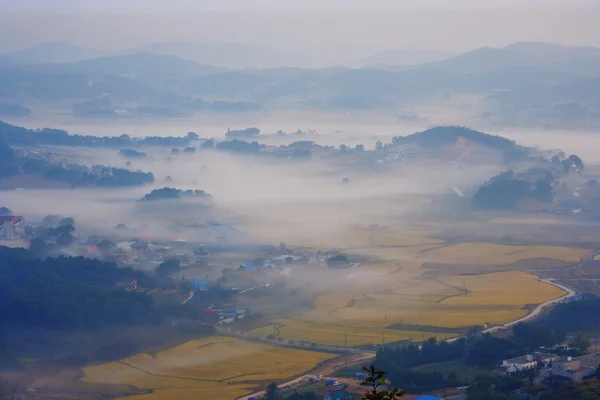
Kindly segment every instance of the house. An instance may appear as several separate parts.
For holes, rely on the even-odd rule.
[[[0,239],[11,240],[19,239],[24,232],[24,228],[25,222],[23,216],[0,216]]]
[[[528,369],[535,368],[537,364],[537,361],[535,361],[533,355],[525,355],[527,356],[522,356],[505,360],[503,360],[501,367],[506,369],[507,373],[512,373]]]
[[[538,365],[542,364],[546,366],[550,365],[551,362],[555,360],[560,358],[560,356],[556,354],[552,353],[542,352],[536,352],[533,354],[533,358],[538,364]]]
[[[253,264],[250,263],[243,266],[242,267],[243,270],[246,271],[253,271],[257,270],[257,266],[254,264]]]
[[[570,378],[572,380],[577,383],[581,382],[585,379],[594,375],[600,360],[600,353],[574,358],[575,357],[561,357],[553,361],[552,366],[552,374]]]
[[[354,400],[358,398],[356,395],[345,390],[339,390],[334,392],[326,394],[324,397],[324,400]]]
[[[426,395],[419,397],[414,400],[442,400],[438,397],[437,397],[429,395]]]

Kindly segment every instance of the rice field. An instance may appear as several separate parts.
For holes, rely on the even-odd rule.
[[[338,288],[318,297],[313,310],[293,318],[272,321],[279,326],[280,337],[286,340],[302,340],[326,345],[343,346],[346,333],[349,347],[380,343],[384,335],[386,342],[405,340],[421,340],[423,336],[441,336],[426,330],[428,326],[435,327],[438,332],[444,328],[462,328],[477,325],[505,323],[519,318],[527,314],[526,305],[538,304],[564,295],[561,289],[541,281],[535,276],[524,272],[510,271],[478,275],[442,277],[438,279],[413,279],[402,274],[397,278],[387,273],[384,280],[360,278],[358,283],[351,287]],[[418,325],[423,327],[422,332],[410,327],[405,330],[388,328],[394,324]],[[264,336],[273,333],[272,325],[251,331]],[[377,266],[363,266],[359,269],[377,268]]]
[[[501,265],[515,262],[526,259],[537,258],[549,258],[572,262],[577,262],[583,256],[589,252],[589,250],[577,248],[554,246],[511,246],[486,243],[461,243],[456,245],[434,249],[430,251],[426,252],[426,260],[431,262],[464,263],[470,264]]]
[[[383,327],[372,326],[368,321],[356,321],[356,324],[332,324],[320,322],[306,321],[299,319],[285,319],[272,321],[278,325],[280,335],[284,340],[303,341],[314,342],[323,345],[343,347],[346,343],[348,347],[355,347],[373,344],[378,345],[385,341],[387,343],[406,340],[417,341],[436,335],[436,333],[415,331],[409,331],[390,329],[383,329]],[[253,330],[252,333],[266,336],[274,331],[272,326],[267,326]],[[391,324],[395,321],[390,321],[387,325]]]
[[[472,222],[456,223],[429,221],[407,223],[381,220],[373,227],[350,227],[321,246],[337,248],[347,254],[367,257],[379,261],[367,262],[356,269],[343,273],[330,290],[316,297],[311,311],[289,318],[270,321],[278,326],[279,336],[285,340],[315,342],[319,344],[338,346],[359,346],[387,342],[406,340],[420,341],[423,337],[436,336],[440,338],[444,328],[465,328],[476,325],[507,323],[528,314],[527,306],[541,303],[562,296],[562,290],[540,281],[536,276],[524,272],[512,271],[463,276],[448,274],[436,279],[422,278],[424,262],[473,264],[473,273],[477,273],[477,265],[503,265],[534,258],[546,258],[576,262],[589,251],[585,249],[553,246],[511,246],[486,243],[463,243],[445,246],[443,241],[429,236],[457,226],[464,228],[478,225]],[[273,333],[273,326],[267,324],[252,333],[266,336]],[[511,220],[499,220],[494,223],[515,223]],[[404,331],[402,325],[408,325]]]
[[[287,379],[304,373],[323,361],[336,357],[332,354],[270,346],[227,337],[212,337],[201,340],[191,341],[164,351],[154,355],[143,353],[120,361],[85,367],[83,380],[88,382],[129,384],[141,388],[154,390],[151,394],[130,397],[146,400],[179,399],[204,399],[204,398],[229,400],[252,392],[258,383]]]

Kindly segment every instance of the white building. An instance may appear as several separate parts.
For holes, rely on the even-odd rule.
[[[25,222],[23,216],[0,216],[0,239],[11,240],[19,239],[23,235],[24,231]]]
[[[510,359],[504,360],[501,367],[506,369],[507,373],[512,373],[528,369],[535,368],[537,363],[534,359],[533,355],[525,355],[527,356],[522,356]]]

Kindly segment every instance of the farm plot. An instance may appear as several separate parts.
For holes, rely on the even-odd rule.
[[[88,382],[111,383],[125,383],[141,388],[154,390],[152,394],[140,396],[140,399],[196,399],[200,398],[229,399],[252,392],[258,383],[289,378],[306,372],[321,362],[335,357],[335,355],[304,350],[275,347],[224,337],[212,337],[203,340],[191,341],[182,345],[166,350],[155,355],[139,354],[124,360],[83,368],[86,376],[82,379]]]
[[[485,243],[462,243],[452,246],[436,248],[425,253],[425,257],[427,261],[436,262],[477,264],[492,265],[499,265],[517,262],[521,260],[537,258],[548,258],[572,262],[577,262],[583,256],[589,252],[589,250],[578,248],[551,246],[510,246]]]
[[[286,319],[273,321],[278,327],[278,335],[286,341],[291,340],[297,342],[304,341],[323,345],[343,347],[346,343],[348,347],[355,347],[367,345],[379,345],[384,341],[387,343],[407,340],[412,341],[421,341],[423,337],[427,338],[435,335],[435,333],[386,329],[368,326],[368,323],[353,326],[351,325],[331,324],[320,322],[306,321],[298,319]],[[253,330],[252,334],[265,335],[272,334],[274,330],[272,326],[267,326]]]
[[[538,304],[562,296],[562,290],[539,280],[533,275],[516,271],[478,275],[450,276],[434,279],[412,279],[408,277],[396,279],[387,275],[385,281],[361,278],[361,283],[351,287],[338,288],[318,297],[315,301],[314,309],[297,317],[273,321],[281,338],[285,340],[304,341],[337,346],[343,346],[346,333],[349,346],[355,346],[380,343],[384,336],[386,342],[405,340],[420,340],[424,337],[435,336],[461,328],[477,325],[506,323],[526,315],[528,305]],[[272,325],[253,330],[253,333],[266,336],[274,332]],[[419,326],[423,329],[418,331],[414,326]]]

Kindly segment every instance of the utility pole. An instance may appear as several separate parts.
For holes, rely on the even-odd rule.
[[[382,330],[382,348],[385,344],[385,330]]]
[[[347,340],[347,333],[344,333],[344,339],[345,357],[345,367],[347,370],[348,364],[348,357]]]

